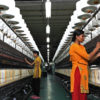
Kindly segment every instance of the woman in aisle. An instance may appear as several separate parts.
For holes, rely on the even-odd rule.
[[[40,97],[40,85],[41,71],[41,58],[39,56],[39,52],[37,51],[33,51],[33,56],[34,54],[35,59],[33,63],[31,63],[25,58],[26,63],[32,66],[34,65],[34,70],[33,79],[32,86],[33,84],[32,88],[34,89],[32,89],[35,95],[31,97],[33,98],[31,99],[39,99]]]
[[[70,78],[71,82],[71,90],[70,90],[72,94],[72,100],[87,100],[87,93],[89,93],[88,84],[88,62],[93,61],[99,57],[100,57],[100,53],[98,52],[100,48],[100,42],[97,43],[95,48],[89,55],[86,51],[85,47],[82,45],[81,44],[84,40],[84,31],[77,29],[79,30],[76,30],[74,31],[72,41],[74,42],[71,46],[69,52],[70,56],[70,60],[72,63],[71,80]]]

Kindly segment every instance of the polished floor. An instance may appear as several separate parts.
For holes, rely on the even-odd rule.
[[[41,98],[37,100],[71,100],[69,94],[67,94],[65,90],[62,86],[60,82],[54,77],[56,76],[50,75],[46,76],[48,77],[42,78],[41,83],[41,87],[40,96]],[[34,99],[30,99],[32,98],[30,96],[28,100],[32,100]]]
[[[40,96],[41,98],[37,100],[71,100],[71,98],[69,94],[69,93],[66,92],[61,83],[60,83],[58,78],[52,75],[48,75],[47,77],[41,79],[41,87]],[[97,97],[92,94],[88,94],[88,99],[86,100],[100,100],[100,98]],[[29,100],[33,100],[35,99],[31,99],[31,96],[34,94],[31,94],[28,99]]]

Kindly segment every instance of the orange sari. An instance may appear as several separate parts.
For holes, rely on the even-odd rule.
[[[78,45],[77,43],[73,43],[70,48],[69,52],[70,56],[70,61],[72,61],[72,65],[71,78],[71,90],[69,91],[74,92],[74,83],[75,85],[74,81],[74,77],[75,71],[77,67],[79,68],[80,76],[81,76],[80,83],[80,93],[89,93],[88,84],[88,62],[89,56],[87,52],[86,51],[85,47],[82,45]]]

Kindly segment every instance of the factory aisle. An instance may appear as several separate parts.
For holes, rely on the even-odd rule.
[[[52,75],[48,75],[47,77],[41,79],[41,84],[40,97],[42,98],[36,100],[71,100],[71,95],[70,97],[69,93],[67,93],[63,87],[61,82],[58,80],[60,79]],[[88,94],[87,99],[90,100],[100,100],[100,98],[95,96],[92,94]],[[28,99],[29,100],[34,100],[36,99],[31,99],[31,96],[35,94],[31,94]]]
[[[40,95],[41,99],[38,100],[71,100],[69,94],[67,94],[65,90],[59,81],[56,77],[52,75],[48,75],[48,77],[46,78],[42,78],[41,83],[41,90]],[[34,99],[31,99],[31,94],[28,100],[32,100]]]

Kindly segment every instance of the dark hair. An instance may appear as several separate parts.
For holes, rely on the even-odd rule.
[[[33,53],[39,55],[39,52],[35,50],[34,49]]]
[[[83,31],[79,29],[78,29],[74,31],[73,34],[72,41],[74,42],[76,40],[76,36],[78,36],[85,33],[83,32],[85,31]]]

